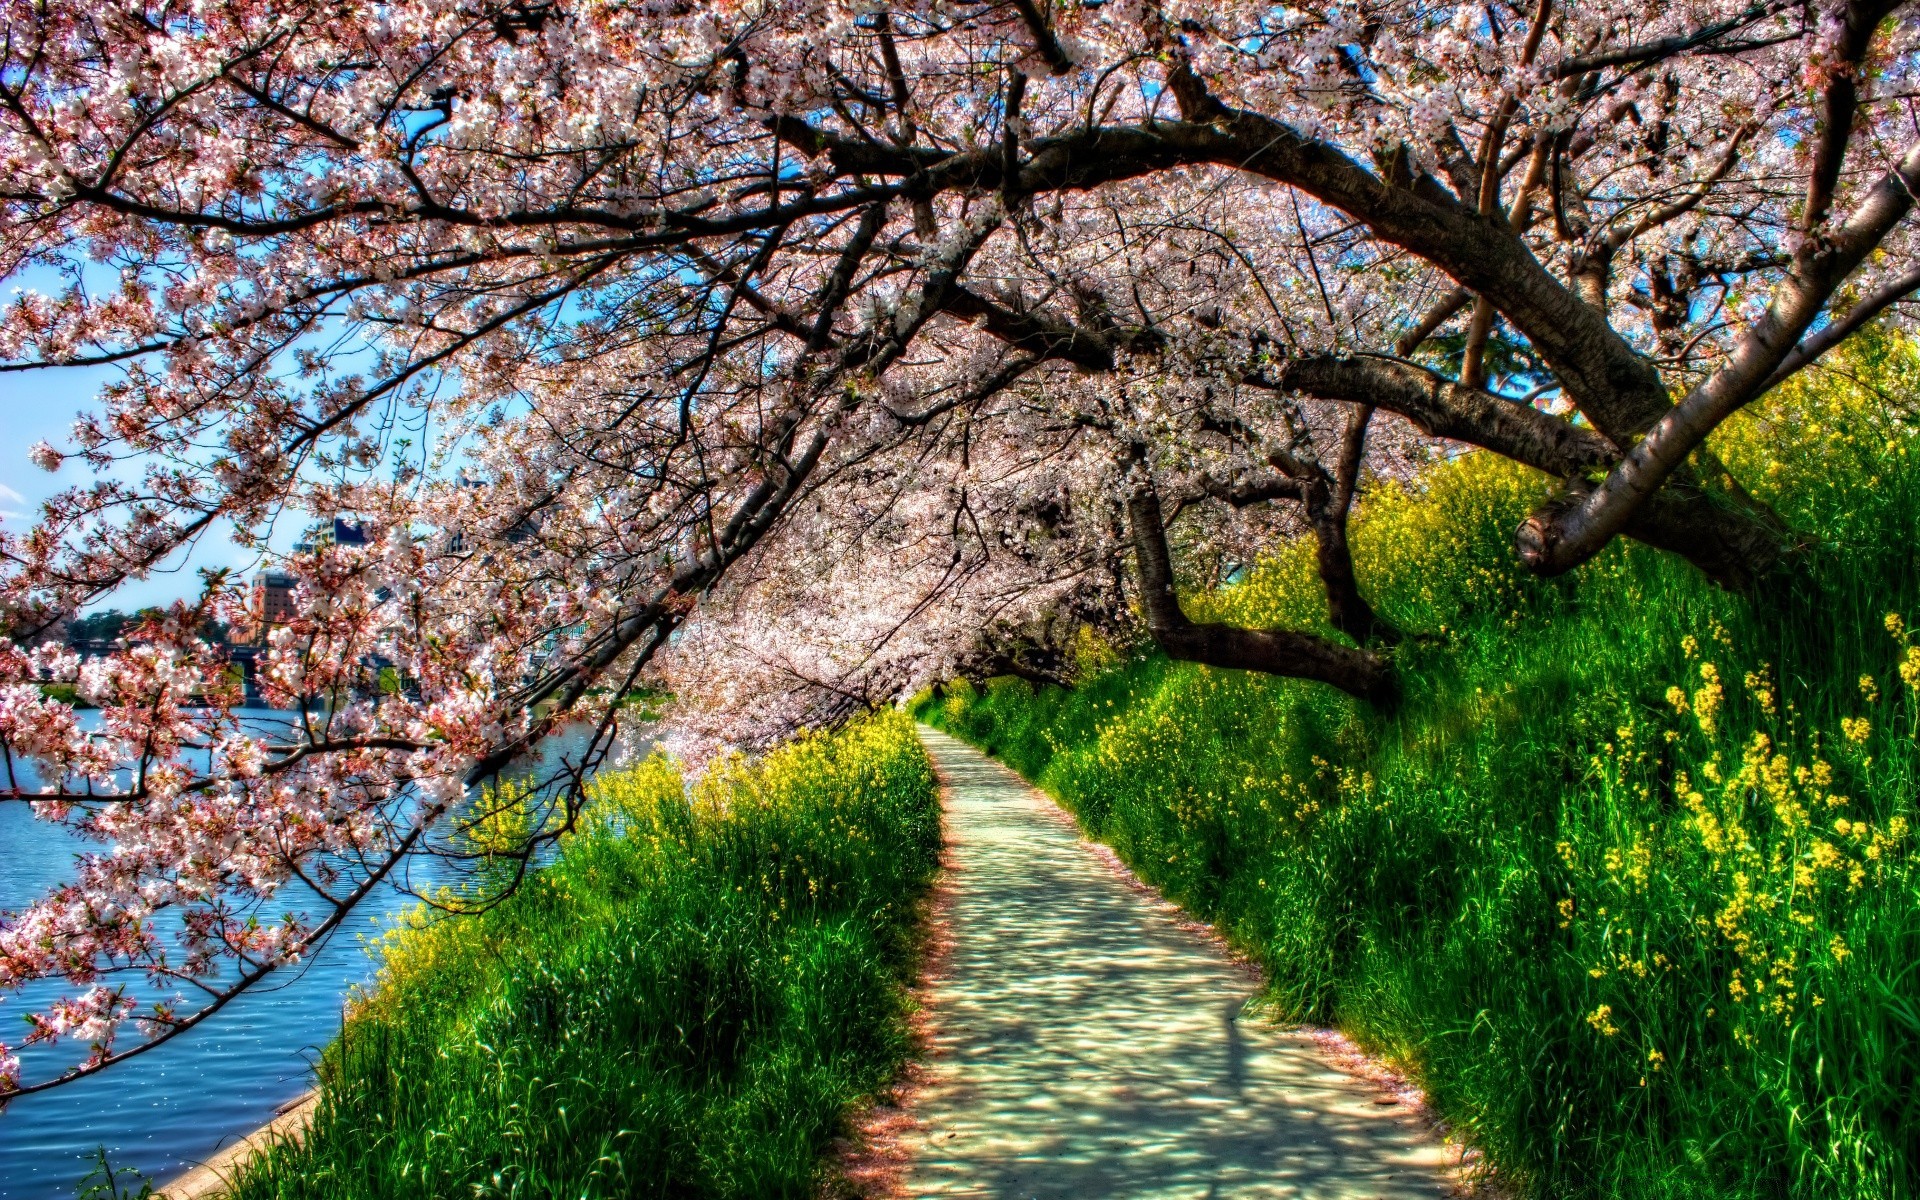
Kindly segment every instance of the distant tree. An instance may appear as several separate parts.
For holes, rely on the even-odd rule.
[[[111,643],[119,638],[126,627],[134,619],[119,610],[110,608],[102,611],[74,618],[67,626],[70,644],[95,641]]]

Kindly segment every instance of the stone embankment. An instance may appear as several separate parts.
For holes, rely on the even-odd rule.
[[[253,1133],[224,1149],[210,1159],[167,1184],[159,1193],[163,1200],[215,1200],[225,1194],[229,1180],[244,1161],[254,1153],[278,1140],[299,1137],[310,1121],[318,1101],[317,1092],[310,1092],[282,1108],[274,1119]]]

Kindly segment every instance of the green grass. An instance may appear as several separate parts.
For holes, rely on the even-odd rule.
[[[1278,1008],[1294,1018],[1335,1023],[1412,1070],[1443,1115],[1523,1192],[1548,1197],[1904,1197],[1920,1195],[1920,873],[1911,849],[1920,781],[1920,648],[1886,614],[1920,620],[1920,438],[1900,397],[1920,395],[1920,369],[1912,346],[1883,341],[1865,348],[1820,386],[1791,389],[1717,438],[1719,456],[1812,542],[1789,579],[1751,599],[1725,594],[1670,557],[1623,545],[1566,580],[1534,581],[1513,560],[1511,533],[1545,482],[1482,455],[1435,467],[1413,490],[1377,492],[1355,522],[1361,584],[1389,618],[1420,635],[1398,651],[1408,696],[1393,714],[1372,712],[1323,687],[1133,656],[1090,674],[1076,690],[1036,692],[1010,679],[921,700],[918,711],[1041,783],[1147,879],[1261,961]],[[1307,546],[1280,546],[1245,584],[1188,600],[1191,609],[1249,624],[1325,625]]]
[[[311,1133],[256,1160],[240,1178],[234,1197],[737,1197],[812,1197],[823,1185],[823,1152],[853,1104],[889,1082],[907,1052],[904,984],[913,959],[918,903],[935,872],[941,832],[932,770],[903,714],[881,714],[829,735],[804,736],[755,763],[726,763],[690,790],[660,758],[597,783],[589,826],[509,901],[476,918],[413,922],[390,938],[380,981],[318,1065],[322,1098]]]

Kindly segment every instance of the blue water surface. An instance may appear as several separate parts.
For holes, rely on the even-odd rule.
[[[347,926],[297,970],[266,980],[191,1032],[96,1075],[15,1100],[0,1110],[0,1200],[69,1200],[103,1146],[115,1168],[130,1166],[160,1185],[261,1125],[313,1085],[311,1066],[320,1048],[338,1032],[348,991],[371,980],[375,966],[368,947],[392,918],[416,902],[390,885],[368,897]],[[0,912],[22,908],[68,877],[75,852],[95,847],[34,816],[25,803],[0,802]],[[18,1046],[26,1031],[22,1013],[71,988],[36,985],[19,994],[0,994],[0,1040]],[[64,1045],[21,1052],[25,1080],[44,1078],[83,1055],[85,1049]],[[285,721],[290,714],[261,711],[247,717]],[[416,868],[413,887],[425,883]]]

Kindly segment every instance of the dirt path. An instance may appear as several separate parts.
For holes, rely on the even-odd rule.
[[[1240,1011],[1258,982],[1101,858],[1052,802],[1000,765],[953,738],[925,729],[922,735],[946,783],[952,872],[945,934],[949,944],[928,992],[932,1057],[901,1149],[907,1162],[900,1189],[910,1196],[966,1196],[1027,1200],[1172,1197],[1432,1198],[1450,1195],[1449,1153],[1419,1118],[1384,1090],[1335,1067],[1310,1033],[1281,1029]]]

